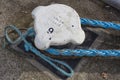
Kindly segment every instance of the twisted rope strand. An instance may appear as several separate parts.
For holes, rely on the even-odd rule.
[[[62,49],[62,50],[50,48],[46,50],[48,52],[52,55],[60,56],[58,55],[67,56],[74,56],[78,57],[85,56],[111,56],[120,57],[120,50],[100,50],[92,49],[88,50],[82,49],[74,49],[76,50],[68,49]]]
[[[100,27],[107,28],[112,28],[118,30],[120,30],[120,24],[114,24],[116,23],[102,21],[89,19],[85,18],[80,18],[82,26],[83,25],[88,25],[96,27]]]

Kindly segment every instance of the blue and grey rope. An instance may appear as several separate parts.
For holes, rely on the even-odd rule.
[[[25,46],[26,51],[30,51],[28,50],[32,51],[32,52],[40,57],[51,65],[56,69],[62,73],[63,74],[67,76],[71,76],[73,75],[73,71],[71,67],[65,63],[61,61],[55,59],[49,58],[51,57],[46,56],[39,51],[29,43],[26,39],[27,36],[35,36],[35,33],[33,28],[29,28],[26,32],[27,33],[22,34],[20,30],[14,26],[9,26],[5,28],[5,36],[8,42],[12,44],[14,44],[18,43],[18,42],[23,40],[25,43],[24,48]],[[120,50],[102,50],[90,49],[92,50],[78,49],[73,50],[67,49],[62,49],[62,50],[50,48],[44,51],[50,52],[48,53],[50,54],[60,56],[60,55],[65,56],[79,56],[77,57],[84,56],[111,56],[120,57]],[[84,18],[81,18],[81,24],[84,25],[88,25],[97,27],[100,26],[98,27],[108,28],[112,28],[118,30],[120,30],[120,24],[116,24],[114,23],[101,21],[88,19]],[[8,35],[8,30],[10,29],[14,30],[18,33],[19,37],[19,38],[14,41],[12,41]],[[69,73],[65,71],[56,65],[55,63],[61,64],[62,65],[66,67],[70,71]]]
[[[51,57],[46,56],[39,51],[33,46],[32,47],[31,43],[29,43],[26,39],[27,36],[34,36],[35,34],[33,28],[29,28],[26,33],[22,34],[20,30],[14,26],[10,25],[12,26],[7,26],[5,29],[5,36],[7,40],[10,44],[15,44],[21,41],[24,41],[25,43],[24,48],[25,46],[26,51],[31,51],[38,56],[44,60],[57,70],[63,74],[63,75],[68,76],[72,76],[74,72],[73,71],[71,67],[65,63],[65,62],[50,58]],[[16,31],[19,36],[19,38],[14,41],[12,41],[8,35],[8,31],[11,30],[12,30]],[[55,64],[56,63],[62,65],[70,71],[68,72],[66,71]]]

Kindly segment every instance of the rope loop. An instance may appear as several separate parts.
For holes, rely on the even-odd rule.
[[[4,33],[5,35],[6,40],[7,39],[10,44],[15,44],[19,42],[20,40],[21,42],[22,36],[21,38],[22,34],[19,29],[12,25],[9,26],[5,27]],[[9,32],[7,31],[12,30],[16,31],[19,36],[16,40],[13,41],[9,36],[8,32],[9,34]]]
[[[22,40],[26,43],[25,44],[24,46],[26,51],[31,51],[38,56],[48,63],[54,68],[60,72],[64,75],[69,77],[73,75],[74,72],[71,67],[67,64],[65,62],[50,58],[51,57],[46,56],[39,51],[30,43],[26,40],[26,37],[29,36],[34,36],[35,34],[34,30],[32,29],[34,28],[29,28],[26,33],[22,34],[22,33],[19,29],[14,26],[7,26],[5,29],[5,36],[8,42],[12,44],[16,44],[18,42]],[[19,38],[18,38],[14,41],[12,41],[10,37],[8,35],[8,30],[13,30],[17,32],[19,36]],[[68,68],[66,69],[70,71],[68,72],[66,71],[59,66],[58,67],[55,63],[59,64],[65,67],[66,68]]]
[[[9,43],[14,44],[15,44],[21,41],[22,40],[23,40],[25,44],[24,46],[26,51],[30,51],[32,52],[41,58],[48,63],[53,67],[64,75],[67,76],[72,76],[74,72],[73,71],[71,67],[65,63],[65,62],[50,58],[51,57],[46,56],[39,51],[30,43],[26,40],[26,37],[29,36],[35,37],[35,32],[33,28],[32,27],[27,30],[26,33],[22,34],[22,33],[19,29],[12,25],[8,26],[7,26],[4,31],[5,37]],[[63,50],[48,48],[50,49],[44,50],[46,51],[53,55],[55,55],[60,56],[58,55],[67,56],[78,56],[76,57],[85,56],[111,56],[120,57],[120,50],[102,50],[90,49],[92,50],[78,49],[73,50],[67,49],[63,49]],[[85,18],[81,18],[81,24],[84,25],[88,25],[98,27],[98,26],[104,28],[112,28],[118,30],[120,30],[120,24],[116,24],[111,22],[106,22],[97,20],[93,20]],[[15,41],[12,41],[8,34],[8,30],[12,30],[16,31],[19,36]],[[59,66],[58,67],[55,63],[59,64],[63,66],[69,70],[69,72],[66,71]]]

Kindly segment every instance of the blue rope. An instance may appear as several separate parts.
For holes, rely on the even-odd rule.
[[[99,27],[97,26],[104,28],[112,28],[118,30],[120,30],[120,24],[114,24],[116,23],[102,21],[89,19],[85,18],[80,18],[81,20],[81,24],[84,25],[88,25],[96,27]]]
[[[26,39],[27,36],[34,36],[35,34],[33,28],[29,28],[26,33],[22,34],[21,31],[14,26],[10,25],[12,26],[7,26],[5,29],[5,36],[7,40],[10,44],[14,44],[20,42],[22,39],[25,43],[25,46],[24,44],[26,51],[31,51],[38,56],[44,60],[56,69],[64,75],[67,76],[72,76],[74,72],[73,71],[71,67],[65,63],[61,61],[55,59],[49,58],[51,57],[46,56],[39,51],[29,43]],[[8,35],[8,31],[11,30],[13,30],[17,32],[19,36],[19,38],[14,41],[12,41]],[[66,68],[71,72],[67,72],[65,71],[54,63],[57,63],[64,66]]]
[[[59,55],[64,56],[74,56],[78,57],[87,56],[105,56],[103,57],[107,56],[111,56],[120,57],[120,50],[100,50],[92,49],[88,50],[82,49],[74,49],[76,50],[68,49],[62,49],[62,50],[50,48],[45,51],[49,52],[49,54],[57,56],[61,56]]]
[[[64,49],[61,50],[57,49],[50,48],[45,51],[50,52],[48,53],[54,55],[58,56],[62,55],[63,56],[75,56],[79,57],[84,56],[111,56],[120,57],[120,50],[100,50],[92,49],[88,50],[82,49],[74,49],[76,50]],[[84,18],[79,19],[81,20],[81,24],[84,25],[88,25],[96,27],[108,28],[112,28],[118,30],[120,30],[120,24],[116,24],[111,22],[107,22],[96,20],[95,20]]]
[[[33,47],[31,43],[29,43],[26,39],[27,36],[30,36],[35,37],[35,33],[33,28],[29,28],[26,32],[27,33],[22,34],[20,30],[14,26],[10,25],[12,26],[7,26],[5,29],[5,33],[4,33],[6,38],[9,43],[14,44],[15,44],[23,40],[25,43],[25,45],[24,46],[26,51],[32,51],[32,52],[40,57],[51,65],[56,69],[63,74],[67,76],[71,76],[73,75],[73,71],[72,68],[65,63],[61,61],[55,59],[49,58],[51,57],[46,56],[39,51],[34,47]],[[102,50],[90,49],[92,50],[78,49],[73,50],[67,49],[62,49],[62,50],[50,48],[46,50],[44,51],[46,51],[53,55],[60,56],[60,55],[65,56],[78,56],[76,57],[83,56],[111,56],[120,57],[120,50]],[[108,28],[112,28],[118,30],[120,30],[120,24],[116,24],[114,23],[101,21],[88,19],[84,18],[81,18],[81,24],[84,25],[88,25],[97,27],[100,26],[98,27]],[[12,41],[8,35],[8,30],[12,30],[11,29],[16,31],[18,33],[19,37],[20,38],[18,38],[14,41]],[[62,65],[66,67],[70,72],[68,73],[53,63],[57,63]]]

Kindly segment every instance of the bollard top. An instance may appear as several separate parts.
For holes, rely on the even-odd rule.
[[[70,42],[74,44],[82,44],[85,38],[85,34],[81,27],[81,25],[80,18],[78,14],[74,9],[69,6],[62,4],[50,4],[52,5],[44,6],[39,6],[35,8],[32,12],[32,15],[34,19],[34,27],[36,34],[35,41],[34,39],[35,46],[39,49],[44,50],[48,48],[52,45],[62,45],[66,44]]]

